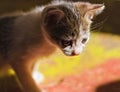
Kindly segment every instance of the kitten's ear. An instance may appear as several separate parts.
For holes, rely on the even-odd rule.
[[[80,12],[80,14],[86,18],[91,19],[95,16],[99,14],[103,11],[105,7],[104,4],[93,4],[86,2],[76,2],[74,3],[76,7],[77,7]]]
[[[91,19],[95,16],[99,14],[103,11],[105,7],[104,4],[91,4],[88,8],[85,14],[85,17],[89,19]]]
[[[46,8],[44,13],[45,13],[44,19],[44,23],[47,25],[56,24],[60,22],[63,18],[64,16],[64,12],[61,10],[57,8],[52,7],[48,8],[50,7]]]

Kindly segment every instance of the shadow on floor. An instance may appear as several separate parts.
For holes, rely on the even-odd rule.
[[[96,92],[120,92],[120,79],[119,81],[115,81],[110,83],[99,86],[96,90]]]

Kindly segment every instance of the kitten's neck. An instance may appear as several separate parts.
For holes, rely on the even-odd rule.
[[[18,34],[17,35],[17,37],[15,36],[15,42],[19,43],[23,42],[22,43],[28,44],[23,47],[27,46],[26,49],[27,47],[27,52],[29,52],[31,53],[27,56],[35,56],[35,58],[46,56],[47,56],[54,52],[56,48],[55,46],[50,43],[48,37],[47,39],[45,33],[44,35],[44,30],[42,30],[41,17],[42,19],[41,12],[32,12],[28,13],[17,18],[17,20],[15,22],[14,26],[15,26],[14,30],[18,30],[14,32],[14,35]],[[22,39],[18,39],[22,37],[23,37]]]
[[[45,53],[42,53],[42,55],[47,56],[47,55],[51,55],[57,48],[56,45],[55,45],[51,42],[50,41],[50,40],[47,36],[47,35],[42,27],[41,25],[42,38],[41,39],[43,40],[42,43],[43,41],[41,49],[42,50],[44,51],[41,51]]]

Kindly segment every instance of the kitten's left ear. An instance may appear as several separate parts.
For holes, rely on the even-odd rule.
[[[54,25],[63,19],[64,15],[64,12],[61,10],[59,8],[50,6],[50,7],[45,8],[43,13],[44,15],[43,14],[44,18],[42,19],[44,19],[44,23],[47,25]]]
[[[84,16],[89,19],[91,19],[95,16],[99,14],[103,11],[105,7],[104,4],[91,4],[87,10]]]

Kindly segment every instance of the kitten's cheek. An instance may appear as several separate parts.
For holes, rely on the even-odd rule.
[[[71,46],[66,46],[68,47],[63,48],[63,53],[67,56],[71,56],[72,50]]]

